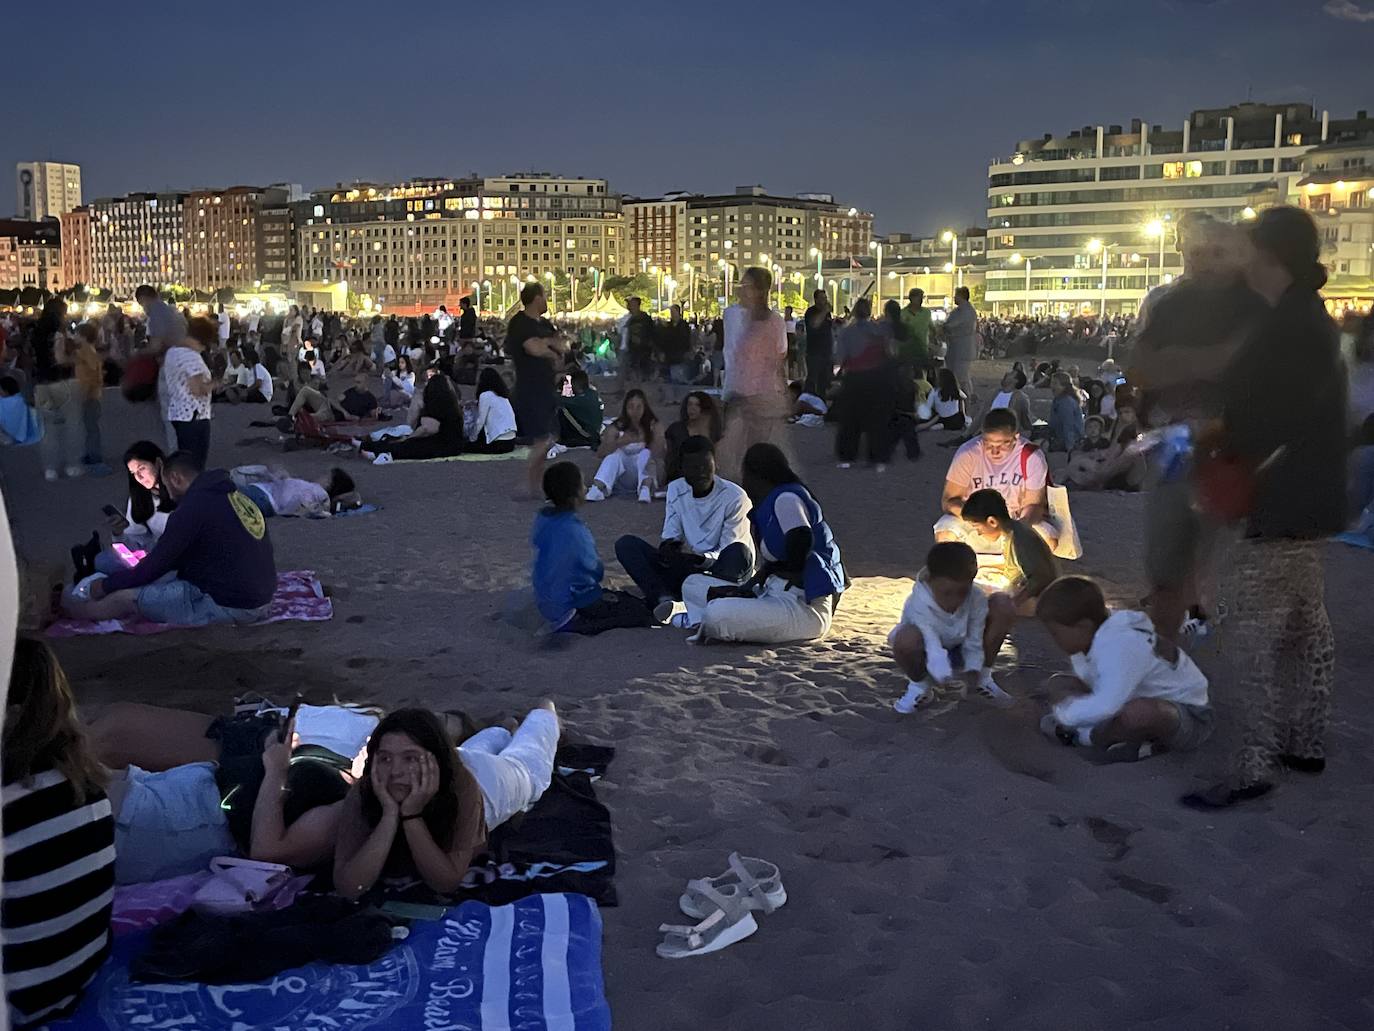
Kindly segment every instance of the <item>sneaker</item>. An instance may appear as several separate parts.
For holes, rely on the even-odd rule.
[[[590,503],[598,503],[606,500],[606,495],[599,486],[594,485],[588,488],[586,496],[586,501]]]
[[[1182,637],[1192,640],[1198,640],[1207,636],[1211,629],[1210,622],[1207,616],[1205,614],[1196,616],[1190,615],[1181,623],[1180,632]]]
[[[683,630],[695,630],[696,628],[690,623],[688,615],[685,611],[673,615],[667,624],[673,628]]]
[[[1059,725],[1053,713],[1046,713],[1039,722],[1039,730],[1048,738],[1065,746],[1072,747],[1079,745],[1077,736],[1072,729]]]
[[[646,485],[639,487],[638,496],[638,502],[646,504],[651,503],[652,499],[652,490]]]
[[[546,458],[551,461],[557,458],[567,452],[568,448],[560,443],[554,443],[548,450]]]
[[[848,462],[837,462],[837,468],[841,470],[848,470],[852,467],[852,463]]]
[[[1005,708],[1015,705],[1015,699],[1003,690],[995,681],[989,671],[983,671],[980,675],[976,688],[980,696],[997,706]]]
[[[44,477],[47,482],[56,482],[59,478],[59,474],[57,470],[53,469],[47,469],[44,473]]]
[[[887,468],[886,464],[882,463],[877,463],[874,467],[874,471],[878,474],[882,474],[886,472]]]
[[[371,464],[378,465],[389,464],[393,462],[393,456],[388,452],[383,452],[376,455]]]
[[[670,598],[664,598],[657,603],[653,608],[653,615],[657,622],[662,623],[667,623],[672,615],[675,604],[674,600]]]
[[[79,465],[71,465],[66,468],[65,472],[67,477],[72,479],[82,477],[86,471],[86,467]]]
[[[909,681],[906,691],[903,696],[894,702],[893,707],[896,712],[903,714],[913,713],[929,696],[930,685],[924,681]]]

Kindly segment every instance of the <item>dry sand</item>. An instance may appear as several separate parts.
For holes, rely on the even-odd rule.
[[[601,792],[614,814],[622,906],[606,911],[604,968],[616,1026],[627,1031],[870,1029],[1297,1029],[1374,1027],[1374,838],[1368,586],[1374,555],[1330,545],[1328,596],[1340,654],[1328,772],[1318,778],[1289,777],[1272,797],[1214,816],[1183,810],[1175,799],[1221,767],[1235,739],[1238,703],[1215,642],[1198,651],[1214,680],[1220,734],[1201,754],[1100,768],[1038,736],[1033,701],[999,712],[968,699],[921,718],[890,710],[903,685],[882,646],[926,549],[950,450],[929,447],[918,464],[898,459],[885,476],[833,468],[831,430],[792,429],[792,443],[841,545],[854,584],[825,643],[800,647],[688,646],[676,630],[618,631],[549,652],[494,618],[507,592],[527,584],[532,506],[508,500],[524,469],[515,462],[348,466],[379,514],[332,521],[275,520],[270,524],[280,568],[315,568],[337,602],[333,622],[57,641],[84,707],[125,699],[218,711],[241,690],[464,708],[479,714],[516,713],[547,694],[558,700],[570,734],[620,750]],[[659,922],[682,922],[675,903],[685,879],[720,872],[731,849],[779,863],[791,900],[750,939],[715,956],[670,963],[654,956]],[[43,484],[34,448],[0,455],[20,555],[61,562],[69,546],[98,525],[101,504],[125,502],[121,478]],[[1086,555],[1074,568],[1101,578],[1117,605],[1141,596],[1141,497],[1075,495]],[[212,461],[221,465],[275,461],[306,477],[320,474],[332,459],[241,444],[260,408],[216,408]],[[1023,700],[1046,673],[1067,667],[1039,627],[1022,625],[999,661],[1002,683]],[[628,583],[612,557],[615,538],[629,531],[656,540],[663,508],[617,499],[584,512],[616,584]],[[106,451],[121,454],[134,421],[111,392],[107,394]]]

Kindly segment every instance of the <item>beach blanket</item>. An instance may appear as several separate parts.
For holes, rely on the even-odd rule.
[[[313,571],[298,571],[278,572],[277,586],[267,616],[255,623],[242,625],[260,625],[284,621],[326,621],[333,617],[332,601],[324,594],[322,585]],[[122,633],[150,635],[183,628],[147,621],[139,615],[116,620],[88,621],[66,618],[55,621],[46,630],[47,636],[61,638],[77,636]]]
[[[507,453],[471,453],[425,459],[403,460],[385,464],[413,465],[418,464],[446,462],[480,462],[514,460],[527,460],[529,453],[529,447],[518,447]]]
[[[118,938],[112,957],[88,989],[79,1009],[71,1018],[48,1025],[52,1031],[119,1031],[132,1027],[219,1031],[243,1031],[254,1028],[289,1028],[293,1031],[423,1031],[446,1028],[492,1031],[609,1031],[611,1024],[601,971],[602,922],[594,902],[577,894],[542,894],[496,908],[470,901],[448,911],[441,920],[413,922],[406,937],[375,962],[362,966],[312,964],[287,971],[265,982],[231,985],[135,983],[130,978],[130,962],[146,948],[149,931]]]

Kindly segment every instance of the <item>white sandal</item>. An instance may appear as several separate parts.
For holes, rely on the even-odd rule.
[[[729,870],[713,878],[689,881],[678,903],[682,912],[693,919],[705,919],[715,907],[714,897],[723,897],[733,901],[737,900],[748,910],[757,910],[769,915],[787,902],[787,895],[777,866],[765,860],[741,856],[735,851],[728,856]]]
[[[658,957],[674,959],[719,951],[753,934],[758,928],[754,916],[740,898],[728,898],[702,881],[702,895],[712,906],[709,915],[693,926],[663,924],[659,929],[666,936],[656,949]]]

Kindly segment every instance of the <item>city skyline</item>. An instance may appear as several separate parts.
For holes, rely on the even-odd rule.
[[[757,182],[776,194],[823,192],[876,214],[879,232],[920,232],[982,223],[986,213],[982,184],[988,161],[1030,134],[1139,117],[1153,123],[1178,123],[1192,108],[1256,101],[1304,101],[1341,111],[1367,106],[1363,71],[1374,30],[1374,7],[1343,0],[1288,5],[1274,0],[1147,0],[1128,5],[1069,2],[1047,12],[976,0],[953,16],[932,4],[877,3],[862,26],[837,25],[828,7],[802,0],[767,12],[700,4],[689,18],[647,10],[613,11],[528,4],[528,27],[486,11],[458,19],[443,7],[383,23],[359,3],[336,4],[325,18],[287,13],[272,27],[161,4],[141,12],[139,21],[108,23],[103,8],[78,2],[73,21],[100,20],[89,45],[66,38],[58,77],[38,47],[11,54],[12,82],[44,82],[41,104],[17,104],[0,147],[0,167],[47,157],[82,165],[86,199],[137,191],[294,182],[313,190],[338,182],[544,170],[566,175],[605,176],[623,195],[653,197],[675,189],[714,194]],[[433,58],[416,63],[407,47]]]

